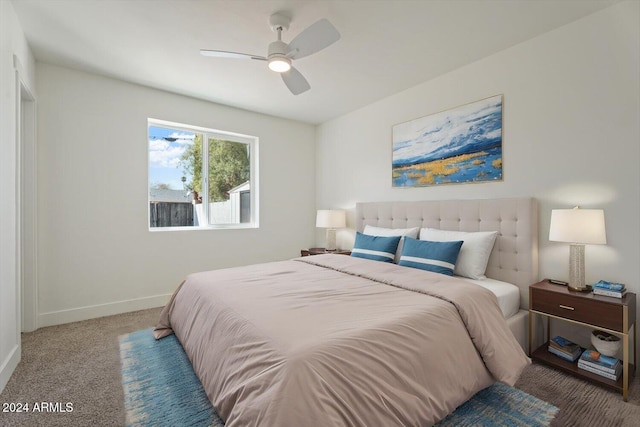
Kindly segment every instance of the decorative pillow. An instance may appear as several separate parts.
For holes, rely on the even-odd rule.
[[[485,273],[488,261],[494,245],[497,234],[497,231],[481,232],[469,232],[442,230],[429,228],[422,228],[420,231],[420,240],[436,241],[440,242],[449,241],[457,241],[461,240],[464,242],[460,251],[454,271],[455,275],[461,276],[473,279],[486,279]]]
[[[357,231],[354,246],[351,252],[351,256],[386,262],[393,262],[398,245],[401,238],[400,236],[388,237],[366,235],[358,232]]]
[[[400,258],[399,265],[421,269],[452,276],[458,255],[463,244],[463,241],[449,242],[435,242],[405,238],[402,254]]]
[[[366,235],[377,236],[383,236],[387,237],[394,236],[405,236],[417,239],[420,230],[419,227],[408,228],[400,229],[394,229],[371,226],[372,225],[366,225],[362,233]],[[402,252],[403,242],[404,239],[400,239],[396,253],[394,261],[396,264],[399,260]]]

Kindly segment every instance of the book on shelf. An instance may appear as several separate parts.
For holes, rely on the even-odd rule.
[[[606,373],[613,374],[621,370],[621,364],[620,360],[609,356],[605,356],[594,350],[587,350],[582,353],[580,357],[579,364],[585,365]]]
[[[566,360],[570,362],[574,362],[579,358],[579,354],[577,355],[568,354],[549,345],[548,350],[549,352]]]
[[[609,282],[602,280],[601,280],[591,286],[593,287],[591,288],[597,289],[608,290],[613,291],[620,292],[625,290],[625,285],[620,283]]]
[[[578,345],[567,339],[561,336],[557,336],[549,340],[549,345],[548,350],[554,354],[563,357],[564,355],[566,360],[574,361],[580,356],[582,352],[582,348]]]
[[[578,362],[578,368],[582,369],[600,376],[616,381],[619,379],[622,372],[622,368],[621,367],[613,373],[611,373],[601,370],[590,365],[585,363],[581,359]]]
[[[555,336],[550,340],[549,344],[559,349],[569,353],[572,353],[576,351],[581,351],[581,348],[575,343],[561,336]]]
[[[598,288],[592,288],[592,291],[594,295],[608,296],[609,297],[622,298],[627,292],[627,290],[625,289],[621,291],[616,291]]]

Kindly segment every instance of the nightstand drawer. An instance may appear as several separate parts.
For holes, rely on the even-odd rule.
[[[610,304],[602,303],[596,304],[591,300],[587,298],[577,297],[536,289],[532,289],[532,309],[541,312],[546,313],[560,317],[586,323],[616,331],[623,332],[623,309],[621,304]]]

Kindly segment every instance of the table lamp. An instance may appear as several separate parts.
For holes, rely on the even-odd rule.
[[[582,209],[576,207],[572,209],[555,209],[551,211],[551,216],[549,236],[550,241],[570,243],[569,289],[576,291],[589,291],[590,287],[585,284],[585,263],[584,258],[585,244],[606,244],[606,236],[604,214],[602,209]]]
[[[326,228],[326,249],[330,251],[336,251],[336,229],[346,227],[346,213],[342,210],[317,210],[316,227],[321,228]]]

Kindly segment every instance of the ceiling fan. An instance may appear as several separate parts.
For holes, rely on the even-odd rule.
[[[281,74],[284,83],[295,96],[310,89],[310,85],[302,74],[292,65],[292,61],[311,55],[329,46],[340,39],[340,34],[327,19],[321,19],[305,29],[288,44],[281,40],[282,32],[289,28],[290,18],[277,13],[270,16],[270,25],[273,31],[277,33],[277,40],[269,44],[267,57],[256,55],[226,51],[201,49],[200,53],[205,56],[242,59],[249,59],[267,61],[270,69]]]

